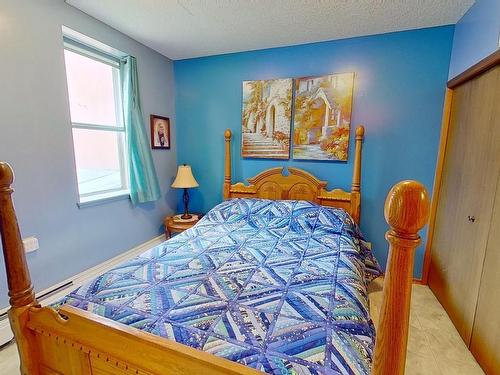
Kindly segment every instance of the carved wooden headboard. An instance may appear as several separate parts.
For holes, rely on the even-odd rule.
[[[276,200],[309,200],[325,206],[344,208],[358,224],[360,219],[361,201],[360,185],[361,175],[362,144],[364,135],[364,126],[358,126],[356,130],[354,167],[352,181],[351,192],[347,192],[341,189],[326,190],[327,182],[320,180],[311,174],[299,168],[287,167],[288,175],[283,175],[284,167],[279,167],[268,169],[253,177],[248,179],[249,185],[240,182],[235,184],[231,184],[231,154],[230,150],[231,132],[228,128],[225,133],[225,175],[223,189],[223,195],[224,199],[240,197],[269,199]]]

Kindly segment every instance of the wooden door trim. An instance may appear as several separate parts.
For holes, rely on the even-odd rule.
[[[425,248],[421,284],[427,285],[430,267],[430,260],[432,241],[435,225],[437,211],[442,179],[448,137],[453,95],[453,90],[446,88],[440,140],[437,163],[435,172],[433,189],[429,222],[429,226],[426,244]]]
[[[500,48],[462,73],[447,82],[447,87],[443,110],[442,124],[438,154],[438,158],[435,172],[428,231],[424,254],[422,277],[419,283],[427,286],[430,268],[431,249],[433,241],[436,217],[443,173],[444,163],[446,156],[446,149],[449,132],[449,127],[454,90],[459,86],[470,81],[489,70],[500,64]]]
[[[474,65],[452,79],[447,82],[447,87],[450,89],[454,89],[459,86],[475,78],[483,73],[499,64],[500,64],[500,49],[499,49]]]

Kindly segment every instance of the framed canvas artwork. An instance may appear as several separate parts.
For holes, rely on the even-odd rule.
[[[354,73],[343,73],[316,77],[305,77],[296,79],[295,86],[294,124],[293,145],[293,158],[308,160],[330,160],[347,161],[349,141],[354,77]]]
[[[292,94],[293,79],[275,79],[271,80],[243,81],[242,114],[242,157],[251,158],[284,159],[288,159],[290,152],[290,137]]]
[[[152,149],[170,149],[170,123],[169,118],[156,115],[150,115],[151,139],[151,144]]]

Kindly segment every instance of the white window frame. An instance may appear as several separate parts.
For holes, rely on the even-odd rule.
[[[78,194],[78,206],[83,207],[89,205],[93,205],[97,203],[129,197],[128,158],[126,144],[126,131],[124,122],[123,105],[123,100],[121,92],[120,71],[120,62],[119,57],[116,57],[97,48],[80,42],[70,37],[64,36],[64,49],[105,64],[109,65],[113,68],[113,83],[115,104],[116,122],[117,126],[106,124],[96,124],[75,122],[71,121],[71,125],[72,129],[78,129],[107,132],[122,133],[124,135],[118,138],[118,148],[120,168],[121,185],[119,188],[97,191],[89,193],[81,194],[79,190],[79,185],[77,180]],[[77,169],[75,148],[73,150],[75,158],[74,160],[75,170]]]

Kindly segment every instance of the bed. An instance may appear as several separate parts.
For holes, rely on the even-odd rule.
[[[375,329],[369,315],[366,283],[380,272],[368,246],[359,232],[360,204],[361,151],[364,129],[359,127],[356,132],[355,159],[351,192],[326,189],[326,184],[304,170],[275,168],[265,171],[249,180],[249,184],[231,184],[230,132],[226,131],[225,177],[223,187],[224,201],[215,207],[194,227],[156,247],[116,267],[74,291],[55,306],[39,307],[34,297],[11,197],[12,171],[7,164],[0,164],[0,226],[8,279],[11,308],[9,315],[16,338],[24,374],[255,374],[265,372],[275,374],[401,374],[404,370],[413,257],[413,252],[419,241],[417,233],[427,220],[428,198],[422,185],[413,181],[400,182],[389,192],[385,214],[391,228],[386,236],[391,246],[385,278],[381,318],[375,342]]]

